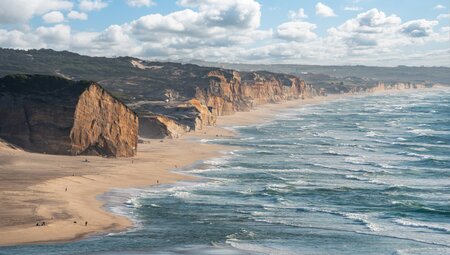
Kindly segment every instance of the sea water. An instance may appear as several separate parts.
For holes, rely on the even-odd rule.
[[[445,90],[401,92],[392,95],[382,94],[354,96],[317,104],[303,106],[280,113],[269,122],[250,126],[233,128],[240,134],[234,138],[210,140],[205,142],[241,147],[219,158],[208,160],[183,171],[200,177],[199,181],[156,186],[144,189],[115,190],[105,195],[110,211],[127,215],[136,222],[137,228],[127,232],[95,237],[72,243],[21,246],[1,248],[0,254],[308,254],[450,254],[450,90]]]

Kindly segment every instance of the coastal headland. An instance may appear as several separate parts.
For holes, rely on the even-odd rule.
[[[2,203],[0,210],[0,246],[48,242],[71,241],[94,235],[125,231],[133,227],[133,222],[126,217],[107,211],[104,207],[104,201],[98,200],[98,196],[114,188],[148,187],[152,185],[170,184],[181,180],[185,181],[194,180],[195,177],[175,171],[205,159],[222,156],[224,151],[236,149],[219,145],[201,143],[201,139],[213,139],[217,137],[228,137],[236,135],[231,130],[223,127],[248,125],[273,120],[277,114],[290,108],[297,108],[307,104],[319,103],[348,96],[348,94],[312,98],[304,100],[300,99],[274,104],[261,105],[248,112],[241,112],[217,118],[217,126],[206,127],[201,130],[189,133],[178,139],[146,139],[144,143],[139,144],[137,156],[132,158],[105,158],[94,156],[69,156],[32,153],[10,147],[5,143],[0,143],[0,199]],[[397,93],[405,90],[381,91],[377,89],[377,93]]]

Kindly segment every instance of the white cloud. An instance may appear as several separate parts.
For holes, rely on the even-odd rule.
[[[436,10],[441,9],[445,9],[446,7],[440,4],[437,5],[433,7],[435,8],[432,9],[438,9]]]
[[[39,16],[51,11],[60,10],[68,10],[72,9],[73,5],[72,1],[60,0],[2,0],[0,3],[0,24],[9,24],[26,23],[30,19],[35,16]]]
[[[64,14],[59,11],[52,11],[42,16],[42,19],[47,23],[59,23],[64,21]]]
[[[126,0],[127,4],[132,7],[141,7],[146,6],[144,7],[149,7],[156,4],[151,0]]]
[[[80,0],[79,2],[79,6],[80,10],[87,12],[92,11],[97,11],[107,7],[108,5],[107,3],[101,0]]]
[[[433,34],[433,27],[437,25],[439,23],[436,21],[430,21],[423,19],[418,19],[420,20],[415,20],[407,22],[403,24],[402,25],[400,31],[404,34],[410,37],[427,37]]]
[[[37,28],[36,30],[36,34],[48,45],[52,45],[57,46],[60,44],[64,44],[70,41],[71,34],[71,30],[70,26],[59,24],[52,27],[46,27],[42,26]]]
[[[122,24],[113,24],[104,30],[93,32],[81,32],[72,30],[68,23],[51,26],[42,26],[34,29],[30,26],[23,26],[21,30],[9,30],[0,28],[0,47],[25,48],[47,48],[71,50],[83,54],[105,56],[129,55],[138,57],[170,60],[199,58],[214,61],[269,63],[281,63],[395,65],[400,64],[439,64],[449,51],[439,51],[431,52],[427,43],[432,42],[440,47],[450,41],[448,26],[436,30],[437,20],[427,20],[421,19],[402,22],[398,16],[373,9],[358,14],[342,23],[328,29],[326,34],[322,36],[316,34],[317,25],[301,20],[307,17],[303,9],[290,12],[290,20],[271,29],[264,30],[260,28],[261,14],[260,5],[254,0],[178,0],[182,10],[166,14],[149,14]],[[50,10],[48,6],[33,9],[32,16],[40,15],[59,10],[53,8],[67,8],[67,18],[72,19],[86,19],[87,14],[78,10],[71,10],[72,6],[60,6],[54,5]],[[91,10],[99,9],[99,3],[108,4],[112,0],[92,1]],[[46,0],[52,2],[63,2],[54,0]],[[83,0],[76,0],[81,4]]]
[[[243,28],[255,28],[259,27],[261,15],[260,4],[254,0],[229,0],[225,1],[221,0],[181,0],[176,3],[183,6],[198,8],[203,21],[208,26],[230,27]]]
[[[362,9],[361,7],[355,6],[348,6],[344,7],[344,10],[347,11],[361,11]]]
[[[371,9],[371,10],[361,13],[357,15],[356,19],[355,19],[351,21],[356,21],[358,26],[363,29],[367,32],[376,32],[373,30],[379,30],[379,28],[384,27],[389,27],[397,25],[401,23],[401,19],[397,16],[395,15],[385,16],[387,15],[383,12],[376,9]]]
[[[315,7],[316,13],[316,15],[324,17],[331,17],[338,16],[334,13],[333,9],[326,5],[320,2],[318,2]]]
[[[293,20],[300,20],[305,18],[309,18],[308,17],[305,13],[303,8],[300,8],[300,9],[296,11],[290,10],[288,14],[290,19]]]
[[[338,47],[344,50],[342,57],[359,61],[371,57],[375,59],[379,59],[383,56],[395,56],[405,54],[403,48],[414,45],[417,47],[431,41],[440,42],[443,40],[441,36],[433,31],[433,27],[439,23],[436,21],[431,21],[422,19],[409,21],[402,24],[401,19],[395,15],[387,15],[383,12],[376,9],[371,10],[358,14],[356,18],[350,19],[339,26],[328,29],[328,35],[327,39],[334,47]]]
[[[128,42],[130,39],[126,31],[121,26],[117,25],[111,25],[96,37],[95,40],[99,42],[105,42],[109,44],[110,45],[123,45],[123,44]]]
[[[278,38],[283,39],[289,41],[305,41],[314,39],[318,36],[312,31],[318,27],[314,24],[307,22],[296,21],[292,21],[290,22],[284,23],[277,27],[276,34]]]
[[[450,19],[450,13],[446,13],[448,14],[441,14],[437,16],[437,19]]]
[[[260,41],[271,39],[273,34],[271,30],[259,30],[260,18],[260,6],[255,0],[233,0],[225,2],[218,0],[190,0],[177,2],[181,6],[186,6],[191,8],[166,14],[150,14],[121,25],[112,25],[100,33],[74,33],[71,39],[71,47],[80,51],[85,51],[90,54],[101,55],[128,55],[147,56],[152,55],[167,58],[167,57],[208,56],[229,53],[230,49]]]
[[[38,48],[43,47],[44,45],[40,43],[37,37],[31,33],[25,33],[21,31],[15,30],[8,31],[6,30],[0,29],[0,44],[2,47],[13,48],[25,48],[23,49]]]
[[[68,13],[67,17],[71,19],[82,20],[86,20],[88,19],[88,15],[86,13],[74,11],[73,10]]]

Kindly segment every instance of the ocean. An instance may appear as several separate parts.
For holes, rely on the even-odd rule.
[[[114,190],[102,196],[107,202],[108,210],[131,217],[136,223],[136,228],[127,232],[93,237],[78,242],[7,247],[0,248],[0,254],[265,254],[450,254],[450,90],[413,91],[353,96],[287,110],[275,116],[270,122],[242,127],[230,127],[239,134],[234,138],[203,140],[203,142],[230,145],[239,149],[223,153],[223,157],[199,162],[181,171],[200,177],[198,181],[156,186],[145,189]]]

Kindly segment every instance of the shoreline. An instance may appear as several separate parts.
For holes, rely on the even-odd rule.
[[[6,219],[20,218],[8,226],[4,219],[0,219],[0,246],[6,246],[41,243],[50,243],[76,241],[90,236],[127,231],[134,227],[132,220],[125,216],[116,214],[105,209],[106,202],[97,198],[114,189],[143,188],[160,184],[171,184],[181,181],[196,180],[195,176],[173,171],[204,160],[221,156],[221,151],[231,151],[234,147],[202,143],[200,139],[211,139],[234,136],[236,133],[226,128],[232,126],[244,126],[273,120],[277,113],[307,105],[331,101],[352,96],[361,96],[382,93],[394,93],[421,90],[421,89],[375,91],[370,93],[342,94],[286,101],[280,103],[260,105],[248,112],[239,112],[226,116],[219,116],[217,126],[205,128],[185,135],[179,139],[149,140],[150,143],[139,144],[138,155],[132,158],[107,159],[99,157],[81,157],[48,155],[31,153],[0,147],[0,171],[1,183],[8,179],[19,180],[20,185],[1,185],[0,194],[2,205],[0,216],[7,215]],[[35,226],[36,222],[46,222],[46,226]],[[5,179],[8,174],[13,176]]]
[[[14,179],[23,185],[2,185],[0,189],[1,208],[0,247],[27,244],[75,241],[89,236],[126,231],[134,226],[131,219],[106,210],[104,202],[97,198],[114,189],[140,187],[144,188],[153,185],[174,183],[181,180],[186,181],[195,179],[195,177],[174,172],[173,170],[205,159],[219,156],[224,147],[219,145],[201,144],[183,139],[176,140],[151,140],[149,144],[140,144],[139,154],[133,158],[107,159],[100,157],[81,157],[46,155],[7,149],[0,150],[0,162],[5,162],[0,165],[1,177],[9,175],[8,179]],[[45,221],[45,226],[36,226],[36,222],[41,224]],[[33,180],[33,175],[42,177]],[[5,178],[1,178],[2,182],[9,180]],[[192,153],[186,154],[186,150]]]

